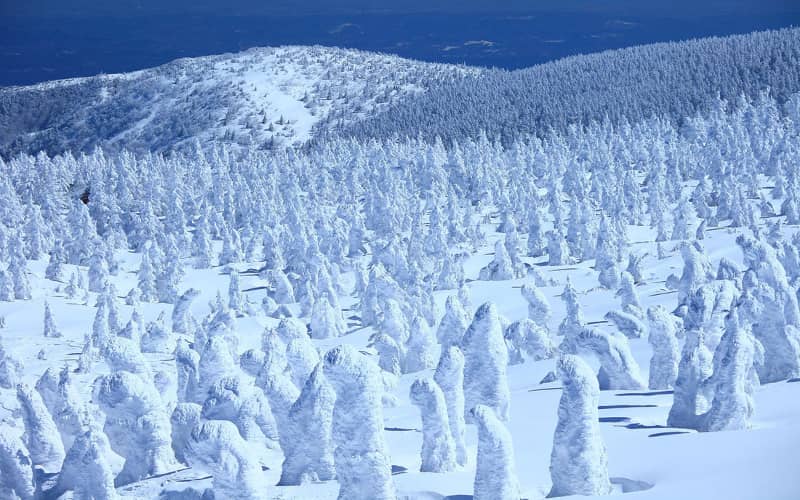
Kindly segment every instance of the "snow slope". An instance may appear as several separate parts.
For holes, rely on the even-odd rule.
[[[635,498],[658,500],[723,498],[728,499],[795,499],[800,491],[800,482],[793,459],[800,437],[800,382],[790,381],[761,386],[755,397],[756,413],[752,430],[704,433],[666,427],[666,416],[672,402],[671,391],[602,391],[599,409],[602,435],[608,449],[610,476],[617,492],[609,498],[629,497],[623,493],[637,491]],[[94,315],[94,293],[88,305],[68,299],[54,290],[57,284],[42,278],[46,262],[36,260],[31,266],[34,300],[0,304],[0,315],[6,318],[6,327],[0,330],[6,349],[25,361],[24,381],[32,385],[46,368],[67,364],[74,367]],[[558,383],[538,384],[547,372],[554,368],[554,360],[526,363],[509,367],[509,383],[512,393],[510,430],[513,436],[517,468],[524,498],[543,498],[551,487],[548,469],[559,394]],[[408,389],[415,378],[433,373],[422,372],[403,376],[394,393],[400,404],[385,410],[385,432],[400,498],[416,499],[469,498],[472,488],[477,440],[474,425],[467,428],[470,463],[465,469],[446,474],[420,473],[421,424],[417,410],[408,400]],[[568,276],[578,291],[586,321],[607,327],[602,315],[618,305],[612,291],[597,289],[597,275],[589,261],[569,267],[540,265],[539,271],[557,284],[542,288],[554,309],[550,327],[554,331],[565,313],[559,296]],[[493,232],[488,243],[465,262],[473,306],[491,300],[510,321],[527,317],[527,305],[518,290],[524,279],[488,282],[476,280],[479,269],[491,260],[494,241],[503,235]],[[669,246],[667,259],[657,260],[653,232],[641,227],[630,227],[633,251],[648,253],[645,262],[647,284],[637,287],[644,308],[660,303],[671,310],[676,304],[675,293],[664,288],[665,277],[683,268],[679,252]],[[280,455],[268,456],[262,482],[269,498],[336,498],[337,482],[275,487],[280,475]],[[211,482],[189,469],[124,486],[119,491],[123,498],[157,498],[159,490],[209,487]],[[198,318],[207,313],[218,290],[225,294],[229,279],[219,269],[193,270],[188,267],[182,287],[197,287],[203,292],[191,309]],[[714,265],[724,256],[741,263],[741,253],[733,241],[740,230],[721,228],[709,232],[704,244]],[[265,325],[277,325],[277,320],[257,315],[238,319],[237,328],[242,350],[258,346]],[[344,337],[314,342],[321,351],[342,342],[365,348],[372,330],[350,322],[351,333]],[[134,253],[120,253],[124,268],[112,281],[120,291],[135,286],[139,257]],[[43,301],[48,300],[64,337],[55,340],[41,336]],[[10,410],[16,406],[13,391],[0,390],[0,421],[20,427]],[[630,347],[646,378],[651,349],[646,339],[631,339]],[[264,282],[256,276],[244,274],[241,287],[252,302],[261,302]],[[91,380],[108,369],[99,361],[91,374],[75,375],[85,397],[91,397]],[[141,309],[146,322],[171,309],[171,305],[142,303]],[[174,363],[168,356],[145,354],[154,369],[173,369]],[[345,316],[352,315],[353,297],[341,296]],[[435,292],[440,315],[447,295],[454,292]],[[491,232],[500,221],[495,216],[484,227]],[[132,308],[121,305],[121,319],[126,320]],[[35,358],[40,348],[48,355],[44,361]],[[255,262],[237,265],[242,270],[254,267]],[[352,275],[343,275],[343,283],[351,282]]]

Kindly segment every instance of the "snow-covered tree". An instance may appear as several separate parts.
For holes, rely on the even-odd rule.
[[[171,448],[170,421],[157,391],[138,376],[128,372],[118,372],[113,374],[99,377],[95,382],[95,399],[107,417],[104,431],[108,436],[112,449],[126,460],[123,467],[115,479],[115,484],[119,486],[131,483],[152,475],[164,473],[174,469],[175,457]]]
[[[342,316],[341,311],[334,309],[330,303],[327,294],[323,294],[317,298],[313,305],[311,310],[310,327],[310,331],[312,338],[319,339],[338,337],[345,335],[346,331],[346,326]]]
[[[698,415],[708,410],[708,404],[702,386],[712,373],[712,356],[705,344],[702,330],[691,329],[687,330],[674,387],[673,403],[668,415],[667,425],[674,427],[696,428],[698,424]]]
[[[577,338],[578,351],[594,353],[600,362],[600,369],[597,375],[600,389],[605,390],[637,390],[647,387],[641,376],[639,366],[630,351],[629,345],[626,337],[616,334],[609,334],[593,328],[584,328]]]
[[[194,427],[187,445],[186,458],[193,469],[204,470],[211,474],[213,478],[212,484],[214,497],[235,499],[260,500],[268,498],[267,492],[264,487],[261,468],[250,445],[240,435],[235,425],[230,422],[222,420],[214,420],[200,423]]]
[[[561,296],[562,300],[565,304],[566,311],[565,316],[559,326],[558,332],[563,338],[559,348],[560,352],[571,353],[576,353],[578,347],[576,343],[578,336],[584,328],[584,322],[580,304],[578,300],[578,296],[577,292],[568,279]]]
[[[537,288],[535,283],[524,283],[521,289],[521,294],[528,304],[528,318],[544,329],[548,329],[548,324],[551,314],[551,308],[549,302],[543,293]]]
[[[27,500],[35,499],[34,473],[31,458],[23,442],[11,428],[4,426],[0,428],[0,472],[0,496],[4,498]]]
[[[478,449],[476,463],[476,472],[473,491],[473,498],[477,500],[503,499],[515,500],[520,498],[519,486],[517,478],[512,438],[510,433],[502,422],[496,415],[492,408],[482,405],[478,405],[470,411],[471,420],[476,423],[478,430]]]
[[[64,446],[57,428],[40,394],[24,384],[18,384],[17,389],[17,399],[19,403],[25,428],[23,439],[29,452],[33,467],[39,467],[46,472],[53,473],[60,470],[65,456]]]
[[[648,387],[653,390],[668,389],[672,387],[677,377],[680,352],[677,336],[676,321],[663,306],[659,305],[648,308],[647,313],[649,324],[649,330],[648,341],[654,351],[650,361],[649,378]]]
[[[564,355],[557,361],[557,372],[563,387],[558,410],[558,421],[555,432],[551,457],[550,472],[553,485],[548,496],[553,497],[573,495],[603,495],[611,493],[611,485],[608,477],[606,449],[600,433],[598,412],[599,390],[597,380],[590,368],[581,358],[573,355]]]
[[[61,333],[52,315],[51,310],[47,301],[45,301],[44,318],[44,324],[43,333],[45,337],[56,338],[61,337]]]
[[[333,424],[332,435],[335,448],[334,455],[337,478],[340,485],[339,500],[386,500],[395,498],[395,489],[391,474],[391,467],[383,434],[382,388],[378,367],[349,345],[341,345],[327,352],[323,361],[324,373],[336,392],[336,400],[333,412]]]
[[[755,364],[763,361],[763,349],[751,332],[749,325],[741,325],[735,309],[728,318],[726,330],[714,354],[713,360],[714,370],[709,382],[713,389],[713,397],[709,411],[700,418],[699,431],[739,430],[748,428],[754,411],[753,393],[759,384]]]
[[[509,417],[510,403],[510,395],[506,373],[508,362],[508,351],[505,344],[501,319],[496,307],[493,303],[487,302],[478,308],[473,319],[462,340],[462,348],[465,359],[464,381],[465,407],[469,409],[481,404],[493,409],[501,420],[507,421]],[[470,421],[469,413],[465,418]]]
[[[764,242],[741,236],[737,240],[737,244],[742,248],[745,263],[751,272],[752,280],[744,280],[743,286],[754,304],[753,315],[742,319],[758,326],[752,330],[764,349],[764,363],[759,365],[758,370],[759,377],[762,383],[768,383],[794,377],[800,376],[800,310],[795,290],[789,285],[785,270],[778,259],[775,249]]]
[[[289,410],[286,429],[287,438],[282,440],[284,459],[279,485],[299,485],[309,481],[326,481],[334,478],[336,471],[334,463],[334,448],[332,438],[333,412],[336,399],[336,394],[324,376],[322,364],[318,364],[309,376],[296,401]]]
[[[200,290],[194,288],[190,288],[183,293],[174,304],[171,317],[172,321],[172,331],[177,334],[182,334],[186,335],[191,333],[197,325],[191,314],[191,303],[201,294]]]
[[[438,385],[431,379],[417,379],[410,388],[410,399],[413,404],[418,407],[422,418],[423,434],[423,440],[421,454],[421,472],[449,472],[457,466],[455,443],[452,436],[444,394]]]
[[[494,259],[485,267],[479,272],[479,279],[489,281],[498,281],[514,279],[520,277],[521,271],[511,257],[504,241],[499,239],[495,245]]]
[[[170,417],[171,429],[171,445],[177,460],[182,463],[187,463],[187,459],[186,454],[192,431],[197,424],[201,422],[202,416],[202,406],[198,404],[189,402],[179,402],[175,407]]]
[[[72,498],[76,498],[96,500],[115,500],[119,498],[114,483],[114,475],[113,470],[107,459],[107,455],[109,446],[106,438],[99,429],[91,428],[78,435],[66,455],[62,469],[55,487],[48,492],[59,496],[68,491],[72,491]]]
[[[469,318],[461,302],[457,296],[451,295],[446,299],[445,306],[445,312],[438,326],[436,334],[438,342],[441,344],[443,349],[452,345],[456,346],[460,345],[461,340],[469,325]]]
[[[436,353],[436,341],[434,334],[421,316],[417,316],[412,323],[410,330],[410,335],[407,344],[407,350],[405,358],[404,369],[405,373],[414,373],[420,371],[434,368],[437,362]]]
[[[461,466],[466,465],[467,461],[467,454],[465,440],[465,403],[463,382],[465,358],[460,349],[454,346],[443,348],[438,364],[434,373],[434,380],[442,390],[447,406],[448,421],[450,426],[450,432],[454,442],[456,454],[456,463]]]
[[[88,279],[88,288],[90,292],[101,293],[105,287],[109,276],[109,269],[104,255],[99,248],[92,254],[89,260]]]
[[[509,364],[520,364],[524,362],[523,352],[536,361],[552,358],[556,350],[556,347],[548,332],[542,327],[528,318],[514,322],[505,329],[504,336],[509,352]]]
[[[91,423],[91,417],[74,386],[69,368],[65,366],[59,373],[50,368],[40,377],[35,386],[49,412],[52,417],[60,435],[65,449],[69,450],[76,436],[84,432],[85,428]]]

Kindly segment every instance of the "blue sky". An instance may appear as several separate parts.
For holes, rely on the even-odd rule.
[[[800,2],[789,0],[669,0],[656,1],[646,0],[397,0],[391,1],[377,0],[146,0],[0,0],[0,10],[5,15],[50,16],[70,15],[74,16],[120,15],[124,16],[187,13],[248,14],[300,14],[381,13],[437,12],[459,13],[476,12],[604,12],[625,15],[658,15],[681,16],[727,14],[737,13],[743,15],[768,11],[777,12],[797,12],[800,8]]]
[[[656,42],[741,33],[800,24],[800,0],[432,0],[168,0],[0,0],[0,86],[27,84],[54,79],[130,71],[159,65],[181,57],[194,57],[242,50],[257,46],[318,44],[392,53],[413,59],[516,69],[572,55]]]

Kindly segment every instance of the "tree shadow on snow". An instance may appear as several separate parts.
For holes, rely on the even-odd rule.
[[[621,404],[616,405],[602,405],[598,406],[598,410],[618,409],[641,408],[649,408],[658,407],[658,405],[650,404],[637,405]]]
[[[635,392],[618,393],[616,396],[652,396],[669,395],[673,394],[674,390],[664,390],[660,391]]]

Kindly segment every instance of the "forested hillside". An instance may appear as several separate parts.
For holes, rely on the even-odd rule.
[[[178,60],[157,68],[130,73],[50,82],[33,86],[0,88],[0,155],[42,151],[52,154],[68,151],[89,152],[97,146],[109,151],[127,150],[140,153],[193,147],[195,142],[206,145],[223,143],[243,148],[262,149],[282,148],[306,142],[320,121],[344,124],[362,119],[410,94],[423,91],[435,84],[457,80],[463,74],[474,74],[477,70],[405,60],[397,57],[350,50],[316,47],[284,47],[267,49],[253,49],[237,54]]]
[[[439,136],[447,140],[478,136],[482,132],[507,144],[527,134],[541,135],[551,128],[564,131],[569,125],[609,119],[613,123],[635,122],[653,116],[666,116],[675,121],[712,107],[716,96],[732,101],[742,94],[752,98],[767,89],[780,103],[800,88],[800,28],[720,38],[710,38],[678,43],[662,43],[573,57],[514,72],[497,70],[436,87],[433,91],[400,101],[383,114],[345,127],[346,132],[356,137],[392,137]]]

